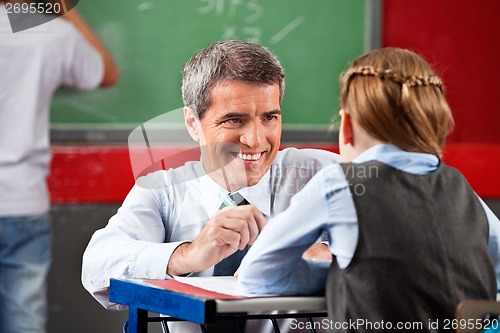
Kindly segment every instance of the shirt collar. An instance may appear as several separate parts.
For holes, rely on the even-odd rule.
[[[197,171],[200,175],[199,181],[200,191],[202,203],[205,208],[211,217],[219,208],[221,204],[221,200],[219,199],[217,194],[222,188],[211,178],[206,173],[201,162],[198,165]]]
[[[392,167],[406,172],[418,174],[426,174],[435,170],[438,166],[440,162],[439,158],[434,155],[425,153],[407,152],[391,144],[378,144],[368,149],[362,153],[353,160],[353,163],[361,163],[372,160],[376,160]]]
[[[270,216],[270,192],[269,188],[270,180],[270,170],[268,170],[261,180],[256,185],[242,188],[237,191],[239,193],[251,204],[257,207],[261,213],[267,216]],[[201,161],[198,166],[198,171],[201,176],[199,177],[200,184],[201,196],[205,207],[209,213],[211,215],[219,209],[222,203],[217,192],[222,191],[227,194],[230,193],[223,188],[207,175],[203,168]]]
[[[261,213],[267,216],[270,216],[270,170],[268,170],[261,180],[256,185],[249,187],[244,187],[237,191],[251,204],[257,207]]]

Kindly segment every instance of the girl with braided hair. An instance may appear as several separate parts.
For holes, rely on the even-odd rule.
[[[445,330],[455,316],[455,308],[461,300],[473,298],[495,299],[500,268],[500,221],[476,194],[459,171],[444,164],[441,159],[445,140],[453,125],[453,117],[445,98],[442,80],[422,57],[411,51],[397,48],[382,48],[365,54],[355,60],[341,77],[339,146],[343,162],[323,169],[293,198],[289,208],[269,222],[242,262],[238,277],[240,287],[248,294],[299,294],[326,293],[331,331],[355,332],[390,329],[433,332]],[[333,261],[312,261],[301,258],[301,253],[324,232],[328,234]]]

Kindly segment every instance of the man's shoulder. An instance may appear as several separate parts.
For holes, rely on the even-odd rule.
[[[273,164],[285,168],[321,168],[333,164],[340,163],[340,157],[338,154],[322,149],[309,149],[285,148],[278,153]]]
[[[176,168],[172,168],[167,170],[157,170],[141,177],[137,178],[136,185],[143,188],[150,189],[158,189],[168,187],[175,185],[178,186],[199,178],[205,175],[200,161],[190,161]]]

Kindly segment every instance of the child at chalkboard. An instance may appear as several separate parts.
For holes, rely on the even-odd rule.
[[[53,4],[41,2],[36,6],[25,1],[0,1],[0,245],[0,332],[46,332],[48,308],[47,299],[47,277],[51,262],[51,224],[49,218],[49,195],[46,183],[50,160],[49,119],[50,104],[54,92],[61,86],[82,90],[113,85],[118,79],[119,71],[108,51],[75,9],[58,18],[44,14]]]
[[[419,329],[432,330],[428,324],[438,321],[441,329],[445,320],[453,320],[457,303],[466,298],[495,299],[497,285],[495,269],[500,273],[500,221],[474,192],[460,173],[442,162],[443,145],[453,122],[452,114],[444,96],[442,80],[422,57],[408,50],[396,48],[384,48],[369,52],[356,59],[342,76],[339,145],[343,163],[323,169],[292,200],[291,207],[268,223],[244,259],[239,271],[239,283],[244,292],[251,294],[308,294],[326,291],[329,316],[336,323],[346,323],[360,319],[357,325],[344,331],[367,331],[366,323],[394,325],[398,323],[417,323]],[[325,230],[329,235],[329,246],[335,261],[309,261],[301,258],[302,253]]]

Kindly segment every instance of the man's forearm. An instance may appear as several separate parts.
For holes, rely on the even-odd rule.
[[[172,276],[181,276],[189,274],[196,270],[191,267],[189,257],[189,247],[191,243],[184,243],[179,245],[172,254],[169,262],[167,266],[167,275]]]

